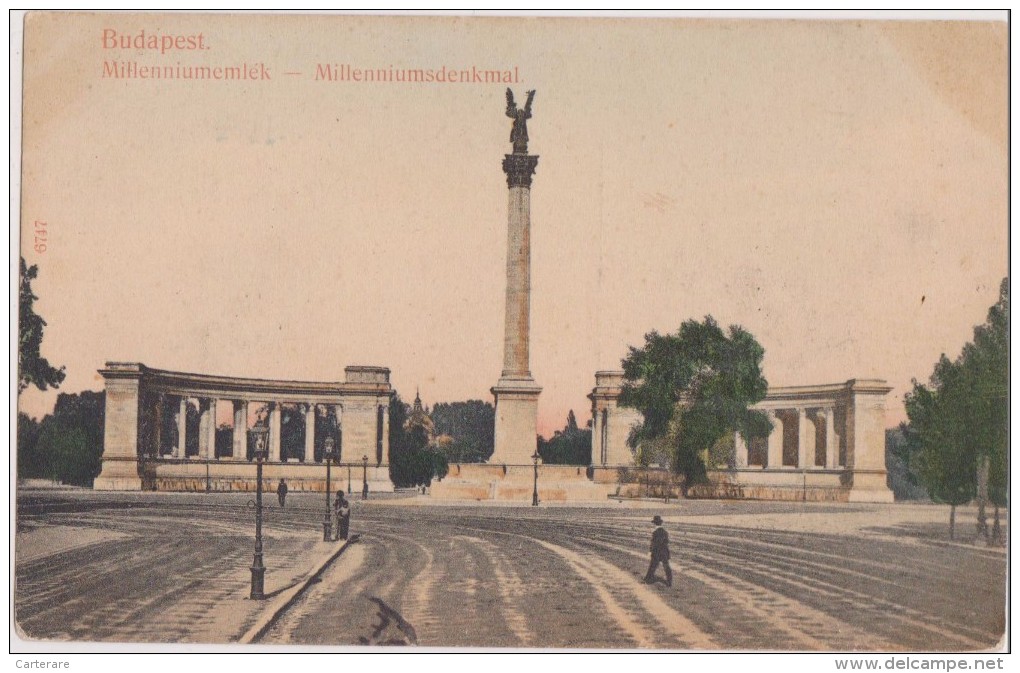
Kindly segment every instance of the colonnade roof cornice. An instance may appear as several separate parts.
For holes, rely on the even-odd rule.
[[[179,395],[233,399],[311,402],[329,402],[349,396],[372,396],[389,398],[395,393],[389,383],[363,382],[318,382],[237,377],[181,372],[150,368],[141,363],[108,362],[99,372],[105,379],[137,379],[147,390]],[[364,367],[357,369],[389,373],[385,368]]]

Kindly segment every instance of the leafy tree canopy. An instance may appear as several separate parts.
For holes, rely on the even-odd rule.
[[[464,402],[438,403],[433,407],[431,415],[437,435],[441,438],[440,448],[450,462],[463,463],[474,463],[483,462],[491,456],[494,450],[494,434],[495,410],[492,404],[477,399]]]
[[[998,505],[1006,505],[1008,430],[1009,298],[1008,278],[1002,280],[998,302],[990,308],[985,323],[975,328],[973,341],[965,345],[957,359],[951,361],[944,353],[937,363],[927,385],[915,382],[904,400],[909,422],[903,429],[904,436],[923,483],[932,499],[956,506],[970,501],[976,493],[976,468],[979,456],[989,458],[989,498]]]
[[[563,430],[557,430],[549,440],[539,436],[538,441],[538,452],[545,464],[591,465],[592,432],[590,427],[579,429],[573,410],[569,410],[566,425]]]
[[[24,436],[22,432],[22,420],[19,414],[18,474],[22,477],[49,477],[67,484],[90,486],[100,470],[102,457],[105,410],[105,392],[84,391],[77,394],[62,393],[58,397],[53,413],[44,417],[31,437],[31,424],[26,422]],[[22,435],[26,441],[25,447],[21,445]]]
[[[674,471],[686,476],[685,486],[705,479],[705,469],[702,453],[717,443],[727,432],[740,431],[745,437],[766,436],[772,428],[765,414],[748,408],[765,397],[768,385],[761,372],[764,350],[751,334],[739,326],[731,326],[725,333],[710,315],[701,322],[686,320],[675,334],[662,335],[654,331],[646,334],[643,348],[632,347],[623,362],[625,381],[620,403],[640,410],[644,416],[643,423],[636,427],[631,437],[632,445],[639,446],[644,442],[657,443],[667,437],[672,449]]]
[[[19,310],[19,343],[18,390],[19,394],[31,384],[43,391],[50,387],[58,387],[65,377],[64,367],[56,368],[50,365],[47,359],[41,356],[41,347],[44,328],[47,323],[42,317],[35,313],[34,302],[38,297],[34,295],[31,286],[31,281],[37,277],[38,269],[37,265],[27,266],[25,260],[20,258]]]

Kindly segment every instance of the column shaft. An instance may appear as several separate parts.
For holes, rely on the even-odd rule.
[[[240,400],[233,401],[234,409],[234,422],[232,458],[236,460],[247,460],[247,434],[248,412],[248,401]]]
[[[344,439],[343,428],[343,405],[339,404],[334,407],[335,420],[336,424],[335,430],[337,437],[336,445],[337,461],[341,461],[344,459],[343,444]]]
[[[826,467],[832,469],[838,467],[839,444],[838,439],[835,434],[834,419],[834,409],[830,408],[825,410],[825,426],[826,448]]]
[[[522,186],[510,187],[509,195],[507,274],[503,376],[517,376],[530,377],[529,350],[530,310],[530,188]]]
[[[268,403],[270,407],[269,420],[269,455],[268,460],[271,462],[279,462],[281,459],[281,413],[280,404],[275,402]]]
[[[207,434],[205,458],[210,459],[214,459],[216,455],[217,405],[217,401],[214,397],[208,400],[208,416],[209,422],[207,428]]]
[[[154,434],[155,456],[162,456],[163,438],[163,419],[165,400],[163,393],[156,393],[154,397],[155,401],[154,420]]]
[[[177,432],[178,436],[176,445],[174,449],[174,457],[186,457],[186,439],[187,417],[187,398],[181,397],[179,403],[179,407],[177,417]]]
[[[383,423],[383,438],[382,436],[383,448],[382,459],[385,464],[389,464],[389,453],[390,449],[389,440],[389,407],[387,403],[386,405],[382,405]]]
[[[310,403],[304,407],[305,421],[305,449],[304,462],[309,462],[314,460],[315,433],[315,417],[316,409],[315,405]]]
[[[734,432],[734,448],[735,452],[734,461],[735,466],[739,468],[747,467],[748,463],[748,448],[743,436],[738,432]]]
[[[771,469],[777,469],[783,467],[783,444],[784,430],[783,423],[776,412],[768,410],[767,414],[774,427],[768,437],[767,444],[767,467]]]
[[[806,409],[801,408],[797,409],[798,425],[798,467],[802,469],[810,467],[813,463],[811,452],[809,445],[809,422]]]

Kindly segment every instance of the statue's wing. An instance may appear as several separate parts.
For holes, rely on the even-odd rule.
[[[507,106],[507,110],[506,112],[508,116],[515,117],[516,115],[516,106],[512,90],[508,87],[506,91]]]
[[[535,95],[535,90],[531,90],[527,92],[528,94],[525,107],[525,111],[526,115],[530,117],[531,108],[533,99]]]

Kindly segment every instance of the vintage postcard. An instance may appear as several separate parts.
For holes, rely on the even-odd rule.
[[[848,18],[433,16],[32,12],[23,16],[20,125],[19,343],[12,639],[21,652],[66,648],[271,646],[889,653],[866,659],[886,668],[929,667],[951,652],[993,669],[1008,645],[1008,26],[1004,15]]]

